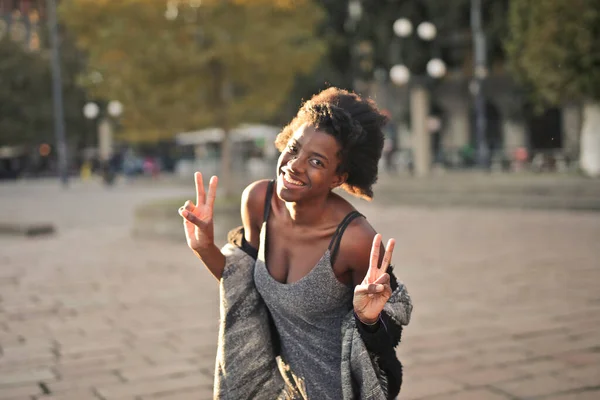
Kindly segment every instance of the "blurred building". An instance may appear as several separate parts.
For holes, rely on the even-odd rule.
[[[582,121],[580,105],[574,104],[566,104],[561,107],[550,108],[539,112],[528,104],[522,90],[504,69],[498,69],[490,72],[484,83],[486,98],[487,139],[493,164],[508,166],[522,149],[526,149],[528,159],[541,167],[558,168],[557,163],[565,166],[570,163],[575,164],[579,158],[580,134]],[[469,149],[473,154],[476,145],[475,130],[475,115],[470,88],[471,73],[461,68],[449,69],[447,75],[431,89],[431,115],[430,122],[433,146],[432,151],[435,162],[449,166],[464,166]],[[384,83],[373,85],[374,96],[395,114],[395,120],[406,123],[408,118],[409,100],[408,87],[400,88]],[[396,139],[399,151],[411,149],[411,135],[409,126],[400,123]]]
[[[275,138],[281,132],[281,127],[261,124],[242,124],[231,130],[229,138],[232,144],[232,166],[235,171],[243,171],[255,176],[265,176],[272,171],[279,153],[274,145]],[[218,174],[222,147],[225,134],[221,128],[209,128],[196,131],[178,133],[175,138],[176,143],[180,151],[180,156],[174,171],[182,177],[189,176],[195,171],[202,170],[209,174]]]

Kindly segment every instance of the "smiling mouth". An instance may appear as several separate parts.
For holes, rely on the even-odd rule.
[[[300,187],[305,186],[307,185],[303,182],[293,178],[289,173],[284,170],[283,172],[282,170],[283,176],[283,180],[287,183],[291,184],[295,186],[299,186]]]

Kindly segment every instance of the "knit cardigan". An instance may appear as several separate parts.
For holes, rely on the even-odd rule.
[[[278,357],[276,340],[273,336],[269,312],[254,284],[254,271],[255,259],[236,244],[228,243],[221,250],[227,260],[220,282],[220,321],[214,383],[214,399],[231,400],[261,400],[302,399],[289,372]],[[352,311],[345,316],[342,323],[341,377],[343,400],[384,400],[390,397],[385,359],[394,359],[400,368],[400,381],[397,385],[397,391],[401,383],[401,367],[392,349],[399,343],[402,326],[409,323],[412,310],[412,303],[405,286],[398,282],[382,313],[384,328],[379,329],[391,345],[385,348],[390,350],[377,353],[372,350],[382,344],[381,335],[368,350],[364,337]]]

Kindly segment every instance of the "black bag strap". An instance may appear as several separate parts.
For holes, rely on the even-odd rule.
[[[342,236],[344,232],[351,222],[355,219],[359,217],[364,217],[361,213],[355,210],[346,215],[346,216],[338,226],[332,238],[328,248],[330,252],[330,258],[332,267],[333,266],[338,252],[341,241]]]

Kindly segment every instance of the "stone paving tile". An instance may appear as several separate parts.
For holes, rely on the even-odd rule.
[[[427,400],[510,400],[511,397],[492,391],[488,389],[475,389],[473,390],[467,390],[455,393],[441,395],[439,396],[427,397]]]
[[[126,381],[135,381],[160,377],[166,377],[184,375],[190,375],[195,372],[199,372],[199,367],[189,363],[182,362],[174,364],[162,364],[150,366],[143,368],[136,367],[130,368],[120,368],[118,374]]]
[[[202,387],[189,390],[184,390],[166,394],[158,395],[143,396],[139,399],[144,400],[176,400],[209,399],[213,398],[212,387]]]
[[[484,386],[492,384],[526,378],[528,376],[524,374],[521,371],[509,368],[495,367],[490,367],[488,368],[471,370],[458,373],[451,373],[446,376],[459,383],[469,386],[475,387],[480,386]]]
[[[131,238],[130,233],[133,209],[139,202],[189,193],[193,199],[193,188],[116,186],[109,191],[100,186],[76,184],[66,193],[44,183],[0,186],[0,219],[21,209],[34,209],[57,224],[57,233],[50,237],[26,238],[0,237],[0,400],[19,398],[93,400],[210,399],[218,326],[218,285],[181,241]],[[527,400],[585,400],[600,399],[600,296],[596,287],[600,277],[600,246],[600,214],[522,210],[481,210],[380,206],[376,201],[355,203],[384,237],[396,237],[395,270],[408,287],[415,306],[412,322],[405,331],[399,354],[405,366],[405,382],[400,400]],[[42,396],[40,382],[52,393]]]
[[[30,398],[33,396],[42,394],[42,390],[37,383],[30,383],[26,385],[0,387],[0,400],[7,400],[19,398],[24,399]]]
[[[496,383],[491,386],[518,398],[528,398],[546,396],[557,393],[586,388],[587,385],[565,377],[560,375],[543,375],[527,379],[521,379],[516,381]]]
[[[544,400],[596,400],[600,399],[600,389],[596,388],[597,389],[583,392],[572,393],[559,395],[554,395],[544,398]]]
[[[421,379],[415,380],[408,379],[404,383],[399,397],[403,400],[414,400],[423,399],[437,395],[455,392],[462,390],[464,386],[451,381],[440,378],[425,378]]]
[[[122,383],[123,381],[116,373],[110,372],[100,372],[102,373],[91,374],[83,376],[71,377],[64,377],[59,381],[47,384],[48,389],[52,393],[61,393],[75,390],[76,389],[86,389],[91,387],[95,387],[99,385],[104,385]]]
[[[4,388],[5,386],[18,385],[40,382],[45,381],[52,381],[56,380],[55,374],[49,369],[45,368],[45,369],[30,370],[12,371],[7,371],[3,372],[0,376],[0,388]]]
[[[570,368],[564,371],[565,376],[582,383],[590,387],[595,387],[600,388],[600,364],[595,364],[591,365],[587,365],[582,367],[574,368]]]
[[[35,397],[35,400],[103,400],[95,394],[93,390],[89,389],[77,389],[55,394],[47,395],[43,395]],[[124,400],[129,400],[129,399],[121,399]]]
[[[97,390],[100,396],[107,400],[119,400],[126,397],[134,397],[148,395],[165,395],[187,389],[194,389],[211,387],[213,379],[209,379],[200,374],[191,374],[191,375],[172,377],[161,377],[146,381],[127,382],[122,384],[99,386]]]

